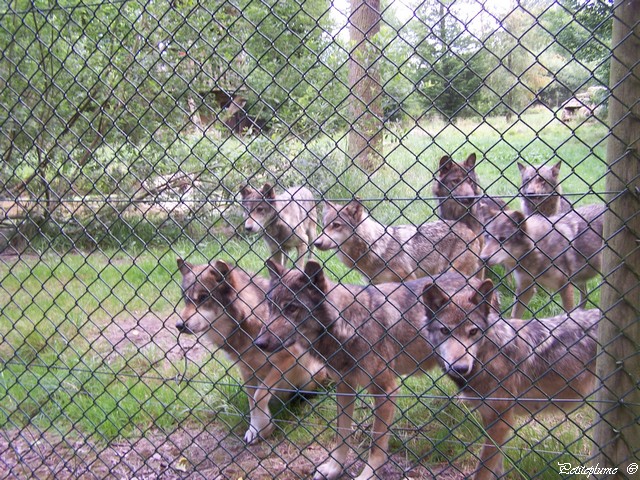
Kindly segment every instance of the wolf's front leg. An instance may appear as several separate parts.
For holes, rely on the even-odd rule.
[[[533,277],[517,270],[513,273],[516,280],[516,294],[515,303],[512,310],[511,317],[517,319],[522,319],[529,302],[536,291]]]
[[[488,438],[482,448],[479,462],[472,480],[495,480],[501,478],[504,472],[502,448],[511,429],[511,424],[513,420],[512,412],[507,411],[501,416],[496,412],[505,409],[501,406],[496,406],[492,403],[491,406],[481,409],[481,413]],[[490,411],[495,406],[496,411]]]
[[[259,383],[248,390],[248,394],[250,410],[250,425],[244,436],[244,441],[249,445],[255,443],[261,439],[267,438],[273,431],[275,427],[272,422],[269,407],[269,402],[272,395],[267,387]]]
[[[374,415],[375,416],[372,433],[372,445],[367,463],[361,473],[355,480],[368,480],[376,478],[381,478],[378,471],[387,462],[387,457],[389,437],[389,430],[393,422],[395,409],[394,396],[397,387],[396,380],[388,372],[384,377],[380,376],[375,380],[376,383],[369,388],[369,392],[375,396]],[[385,388],[380,387],[381,383]]]
[[[336,443],[338,447],[330,453],[330,458],[319,467],[314,475],[313,480],[335,480],[341,475],[344,469],[344,464],[348,454],[349,448],[347,440],[351,433],[351,427],[355,401],[355,391],[350,387],[344,383],[339,383],[337,387],[338,415],[338,423],[336,435]]]
[[[302,243],[296,246],[297,254],[298,255],[295,263],[298,268],[303,269],[305,264],[310,258],[310,246],[305,243]]]

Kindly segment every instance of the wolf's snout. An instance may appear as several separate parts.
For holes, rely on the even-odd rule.
[[[259,335],[254,342],[255,346],[262,350],[266,352],[273,352],[277,350],[280,342],[278,342],[274,335],[268,332],[264,332]]]
[[[190,333],[190,332],[185,322],[181,319],[177,321],[175,325],[177,330],[182,333]]]
[[[333,242],[322,236],[315,240],[313,244],[316,248],[323,251],[328,250],[335,247],[336,246]]]
[[[250,233],[253,233],[257,231],[256,225],[255,222],[248,220],[245,223],[245,230]]]
[[[267,351],[269,344],[268,340],[266,337],[262,336],[262,337],[257,338],[254,343],[258,348],[262,350]]]
[[[461,377],[465,377],[470,373],[471,367],[467,362],[457,362],[451,366],[451,368],[457,375]]]
[[[480,253],[480,260],[485,264],[489,262],[493,255],[493,252],[490,251],[485,248]]]

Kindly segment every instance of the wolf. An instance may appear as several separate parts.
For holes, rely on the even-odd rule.
[[[338,407],[337,448],[331,454],[330,458],[317,468],[313,480],[332,480],[342,475],[349,448],[348,444],[357,387],[365,387],[375,398],[372,446],[365,467],[357,479],[384,478],[379,471],[387,459],[389,432],[394,416],[394,396],[399,389],[397,376],[419,374],[437,365],[430,345],[421,333],[425,320],[425,310],[418,298],[431,278],[427,277],[403,283],[390,283],[363,286],[334,283],[327,279],[320,264],[310,260],[303,271],[296,269],[287,271],[276,263],[268,262],[272,280],[268,296],[271,305],[269,318],[255,342],[258,347],[268,352],[277,352],[300,344],[327,365],[329,376],[336,382]],[[467,284],[467,278],[453,271],[439,277],[438,282],[454,290]]]
[[[305,187],[299,186],[290,188],[276,196],[273,186],[267,183],[259,191],[250,186],[245,186],[240,192],[245,213],[245,228],[248,232],[255,233],[262,232],[271,254],[273,260],[285,265],[287,256],[286,251],[296,248],[297,254],[296,266],[300,267],[305,263],[305,257],[310,257],[313,243],[317,236],[317,221],[316,202],[311,192]]]
[[[412,225],[390,226],[382,225],[371,217],[359,200],[355,199],[344,206],[325,201],[323,216],[324,229],[314,244],[320,250],[328,250],[337,249],[338,258],[348,267],[354,267],[372,283],[400,282],[441,273],[451,268],[469,276],[476,274],[481,266],[479,259],[480,243],[473,231],[462,223],[442,221],[430,222],[416,227]]]
[[[595,362],[597,351],[597,326],[602,314],[599,310],[576,310],[552,318],[524,320],[516,319],[506,320],[500,317],[495,306],[492,280],[487,279],[477,288],[470,286],[455,290],[436,282],[427,282],[422,296],[427,312],[427,321],[424,332],[434,350],[442,368],[461,390],[461,399],[469,401],[479,411],[489,441],[484,444],[474,476],[476,480],[503,478],[503,459],[500,450],[507,440],[516,416],[532,416],[560,409],[569,412],[579,407],[596,390]]]
[[[438,201],[438,214],[440,218],[447,220],[456,220],[461,221],[468,225],[477,235],[481,235],[484,225],[488,220],[506,207],[506,203],[501,199],[486,195],[481,189],[475,169],[476,161],[476,154],[472,152],[463,163],[457,163],[448,156],[443,156],[440,160],[433,188],[433,192]]]
[[[327,379],[324,365],[295,345],[269,356],[253,344],[269,314],[265,296],[269,286],[269,279],[248,273],[221,260],[206,265],[193,265],[178,258],[178,267],[182,275],[182,286],[185,305],[176,324],[178,332],[202,335],[225,353],[231,362],[239,368],[249,400],[250,412],[250,425],[244,436],[245,443],[251,444],[270,435],[274,428],[268,404],[274,393],[294,390],[314,390]]]
[[[562,194],[562,189],[559,183],[559,176],[561,165],[561,161],[552,166],[545,166],[541,165],[537,166],[524,165],[518,161],[518,166],[521,176],[522,181],[520,189],[520,193],[523,211],[527,217],[536,213],[549,217],[562,213],[568,212],[572,209],[572,205]]]
[[[540,285],[552,292],[560,292],[564,310],[569,311],[574,308],[573,283],[581,292],[579,307],[583,307],[587,299],[587,281],[600,273],[603,244],[603,219],[606,209],[604,205],[593,204],[548,218],[541,215],[533,215],[526,217],[522,212],[508,210],[496,216],[487,226],[486,242],[481,254],[482,260],[491,266],[500,264],[513,271],[516,283],[516,300],[511,316],[520,319],[535,291],[535,285]]]

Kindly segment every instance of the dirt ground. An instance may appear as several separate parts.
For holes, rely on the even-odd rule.
[[[236,480],[296,479],[311,478],[315,468],[328,457],[329,453],[321,444],[296,445],[286,441],[263,442],[257,445],[248,447],[223,424],[210,424],[205,428],[200,424],[182,425],[172,432],[168,433],[151,428],[143,438],[121,440],[108,443],[91,441],[78,432],[62,435],[54,431],[41,432],[33,428],[0,430],[0,479],[79,479],[158,480],[181,479]],[[148,350],[158,348],[165,352],[165,358],[178,367],[186,354],[190,361],[197,361],[211,354],[210,349],[191,336],[182,336],[178,345],[174,327],[177,317],[174,313],[163,318],[147,312],[137,319],[134,315],[120,318],[101,329],[93,345],[98,351],[106,353],[105,361],[132,349],[144,354]],[[464,473],[449,465],[440,466],[416,464],[402,452],[392,456],[382,473],[385,480],[418,479],[458,480],[466,477]],[[350,454],[347,478],[358,475],[363,465],[353,452]]]
[[[158,431],[151,431],[145,438],[115,442],[105,445],[98,445],[80,438],[62,437],[52,433],[43,434],[32,429],[4,431],[0,435],[0,479],[116,479],[143,480],[160,479],[255,480],[280,479],[284,480],[310,478],[316,466],[327,458],[327,451],[319,445],[308,445],[301,449],[285,441],[275,445],[264,443],[246,448],[241,438],[233,438],[225,428],[209,426],[204,432],[201,428],[183,427],[168,435]],[[459,480],[465,477],[464,473],[448,467],[414,465],[401,455],[394,455],[383,471],[383,478],[388,480],[419,479]],[[348,474],[357,475],[362,467],[362,461],[354,461],[355,455],[351,453]]]

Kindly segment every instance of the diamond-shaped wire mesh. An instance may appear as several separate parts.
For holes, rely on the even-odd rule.
[[[626,32],[617,41],[638,41],[640,15],[628,19],[611,0],[506,1],[454,0],[318,0],[12,1],[0,5],[0,362],[0,475],[4,478],[172,478],[241,479],[348,478],[539,478],[632,471],[638,459],[637,392],[614,379],[621,371],[638,383],[632,355],[610,359],[620,341],[637,346],[639,270],[636,244],[617,250],[619,233],[637,227],[637,207],[623,217],[615,203],[638,206],[638,164],[620,165],[635,153],[613,154],[607,142],[637,148],[621,126],[638,101],[616,96],[614,80],[637,86],[638,50],[623,58],[611,37],[614,21]],[[617,464],[601,460],[620,437],[628,444]],[[618,324],[612,307],[623,304],[632,312]],[[616,425],[611,413],[623,405],[632,413]]]

